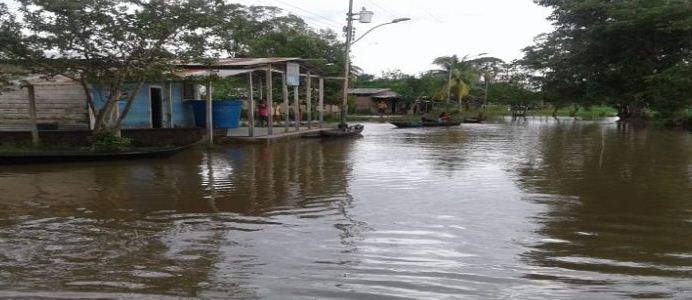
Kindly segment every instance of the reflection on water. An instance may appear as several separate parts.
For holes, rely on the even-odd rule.
[[[545,213],[536,216],[534,222],[541,224],[540,234],[547,237],[522,256],[526,262],[548,268],[543,271],[530,274],[531,278],[593,286],[587,290],[599,293],[606,286],[624,296],[674,297],[689,289],[689,278],[692,274],[692,240],[688,239],[692,231],[692,192],[688,170],[692,162],[689,133],[649,130],[622,125],[618,126],[581,125],[576,128],[559,126],[543,131],[537,150],[542,160],[520,168],[522,187],[535,194],[527,198],[549,208]]]
[[[623,126],[609,121],[593,123],[546,119],[522,119],[491,124],[465,124],[459,127],[395,129],[388,124],[367,124],[363,139],[327,140],[300,140],[270,145],[246,145],[183,152],[172,159],[35,166],[0,167],[0,297],[119,298],[351,298],[361,299],[384,298],[434,299],[451,298],[550,298],[691,297],[688,282],[692,274],[692,138],[689,133]]]

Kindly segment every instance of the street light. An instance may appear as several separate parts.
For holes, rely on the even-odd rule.
[[[411,18],[398,18],[388,22],[384,23],[373,27],[367,31],[362,35],[350,44],[352,45],[359,41],[363,38],[369,33],[375,29],[389,24],[393,24],[397,23],[411,20]]]
[[[342,95],[343,99],[340,115],[340,121],[338,128],[345,130],[347,129],[346,116],[348,93],[348,88],[350,72],[350,49],[352,37],[352,32],[353,20],[359,20],[362,23],[370,23],[374,14],[373,12],[365,10],[364,6],[359,13],[353,13],[353,0],[349,0],[349,7],[347,15],[347,25],[345,29],[346,33],[345,56],[345,63],[343,91]],[[354,16],[359,16],[359,18],[355,19]]]
[[[347,129],[346,118],[346,112],[348,108],[347,100],[348,98],[348,91],[350,71],[350,49],[351,45],[359,40],[371,31],[376,28],[387,24],[396,23],[409,20],[409,18],[402,18],[396,19],[388,23],[382,24],[374,27],[369,30],[358,39],[352,42],[353,34],[353,21],[357,20],[361,23],[371,23],[374,12],[366,10],[363,6],[361,11],[357,13],[353,13],[353,0],[349,0],[349,7],[347,15],[346,37],[345,52],[344,54],[345,58],[344,80],[342,97],[343,101],[341,109],[341,116],[338,128],[345,130]],[[353,17],[358,16],[358,19]]]

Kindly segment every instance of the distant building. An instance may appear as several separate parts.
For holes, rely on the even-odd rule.
[[[355,106],[355,111],[359,113],[378,113],[378,104],[383,101],[387,106],[387,113],[392,114],[405,113],[405,108],[401,102],[401,98],[399,94],[387,88],[350,88],[348,94],[356,97]]]

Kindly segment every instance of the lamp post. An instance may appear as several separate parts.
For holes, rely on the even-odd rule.
[[[346,37],[345,52],[344,54],[345,58],[344,81],[343,86],[341,114],[340,122],[338,128],[345,130],[347,129],[346,118],[346,114],[348,107],[348,91],[350,72],[350,51],[351,45],[360,40],[373,30],[382,26],[410,20],[410,18],[398,18],[386,23],[375,26],[366,32],[360,37],[354,41],[352,41],[353,37],[353,21],[357,20],[361,23],[371,23],[374,13],[363,8],[359,13],[353,13],[353,0],[349,0],[349,7],[347,15]],[[360,16],[357,19],[353,16]]]
[[[371,23],[373,12],[366,10],[365,7],[359,13],[353,14],[353,0],[348,0],[348,12],[346,15],[346,48],[344,51],[344,89],[342,94],[343,100],[341,104],[341,122],[339,122],[339,128],[345,130],[349,127],[346,123],[346,110],[348,110],[348,82],[351,66],[351,59],[350,55],[351,49],[351,40],[353,37],[353,17],[357,15],[361,17],[356,19],[362,23]]]
[[[360,13],[353,13],[353,0],[349,0],[349,7],[347,15],[346,37],[345,52],[344,54],[345,58],[345,63],[343,91],[342,95],[343,99],[340,115],[340,123],[337,127],[344,130],[347,130],[346,117],[346,112],[348,108],[347,99],[348,101],[348,91],[350,71],[350,49],[351,45],[354,16],[359,15],[358,19],[360,23],[370,23],[374,13],[363,8]]]
[[[375,29],[386,25],[393,24],[397,23],[411,20],[411,18],[399,18],[392,20],[392,21],[380,24],[371,28],[358,38],[352,42],[351,41],[351,45],[352,45],[364,38],[365,36]]]

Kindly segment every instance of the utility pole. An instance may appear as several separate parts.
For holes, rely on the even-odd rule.
[[[340,123],[337,127],[344,130],[348,127],[346,123],[346,114],[348,107],[348,91],[350,72],[350,50],[352,37],[353,7],[353,0],[349,0],[349,7],[347,15],[346,37],[345,52],[344,54],[345,58],[345,62],[344,79],[342,97],[342,105],[340,113]]]

